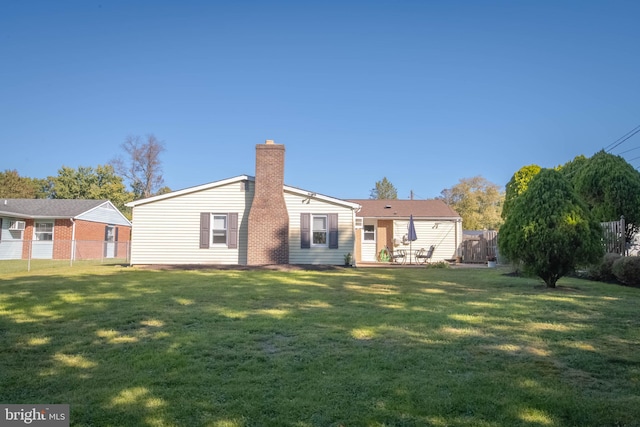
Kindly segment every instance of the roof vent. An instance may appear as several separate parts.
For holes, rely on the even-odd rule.
[[[391,205],[387,205],[383,208],[387,209],[391,209],[392,206]]]

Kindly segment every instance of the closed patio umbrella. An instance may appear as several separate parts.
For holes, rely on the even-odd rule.
[[[417,240],[417,236],[412,214],[410,217],[407,237],[410,243],[410,265],[412,262],[412,242],[416,240]]]

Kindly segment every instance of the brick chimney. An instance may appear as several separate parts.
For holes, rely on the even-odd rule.
[[[285,149],[284,145],[276,144],[272,140],[268,140],[263,144],[256,145],[255,191],[248,219],[248,246],[247,261],[248,265],[289,264],[289,217],[283,194],[284,176],[284,161]]]

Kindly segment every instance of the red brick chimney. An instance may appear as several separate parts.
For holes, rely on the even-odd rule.
[[[285,149],[284,145],[276,144],[270,139],[263,144],[256,145],[255,191],[248,219],[248,246],[247,261],[248,265],[289,264],[289,217],[283,194],[284,176],[284,161]]]

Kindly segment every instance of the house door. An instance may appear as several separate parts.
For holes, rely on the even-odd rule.
[[[53,238],[54,224],[53,222],[37,221],[34,226],[34,234],[32,244],[32,248],[31,257],[34,259],[53,259]]]
[[[106,225],[105,228],[104,254],[104,258],[112,258],[116,257],[117,253],[117,235],[118,229],[111,225]]]
[[[374,219],[369,221],[365,220],[363,225],[362,232],[361,248],[362,258],[362,262],[375,262],[377,249],[376,242],[376,224]]]

